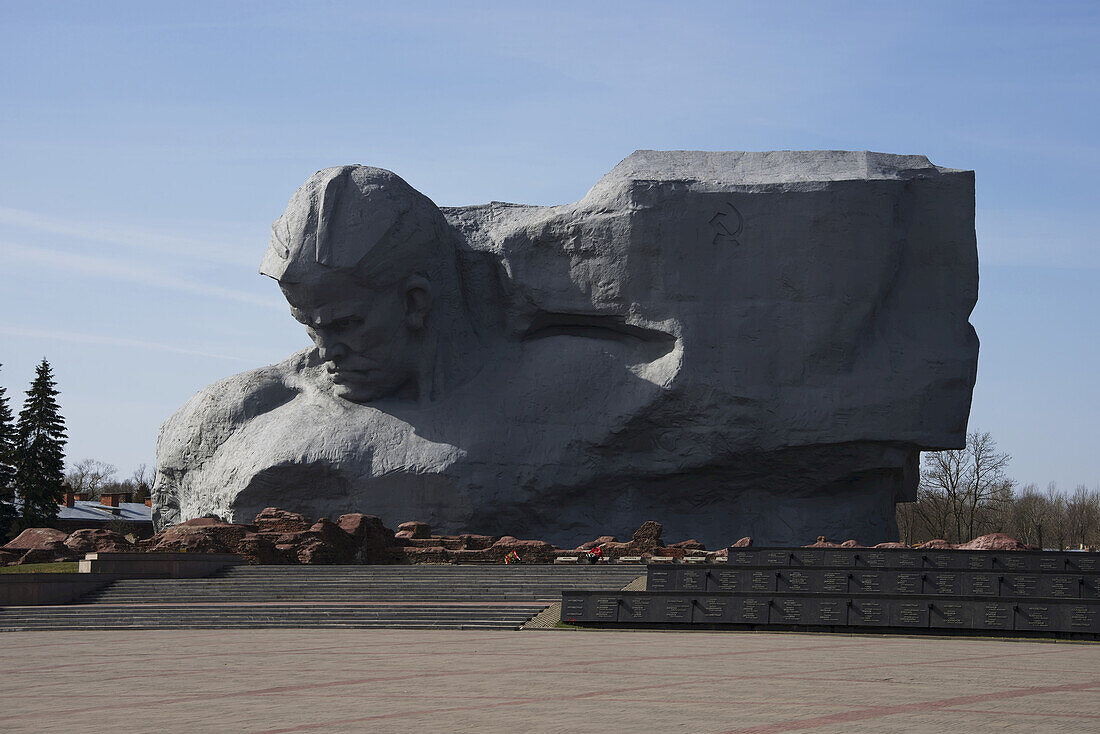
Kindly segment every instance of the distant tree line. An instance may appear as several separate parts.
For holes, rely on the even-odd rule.
[[[1004,532],[1024,543],[1041,548],[1076,548],[1080,546],[1100,547],[1100,490],[1080,485],[1071,493],[1062,493],[1052,484],[1042,493],[1033,483],[1019,488],[1007,473],[1010,456],[997,450],[996,443],[989,433],[974,432],[968,435],[966,448],[924,454],[917,501],[897,505],[897,517],[901,542],[913,544],[937,538],[960,544],[987,533]]]
[[[119,481],[117,477],[118,468],[108,463],[92,459],[86,459],[74,464],[65,477],[66,486],[70,491],[87,495],[89,499],[98,499],[104,494],[131,493],[134,502],[143,502],[150,498],[153,476],[146,464],[141,464],[129,478]]]

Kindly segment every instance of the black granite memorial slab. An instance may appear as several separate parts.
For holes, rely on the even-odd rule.
[[[936,570],[971,571],[992,570],[992,557],[990,553],[981,551],[929,550],[922,551],[922,561],[925,568]]]
[[[862,549],[853,555],[853,559],[855,567],[878,568],[885,568],[889,566],[892,554],[887,550]]]
[[[970,602],[971,610],[971,624],[973,629],[990,630],[1013,630],[1013,606],[1012,602],[994,601],[987,602]]]
[[[647,582],[646,589],[650,591],[655,591],[674,590],[675,587],[673,575],[675,570],[674,567],[661,565],[662,566],[650,565],[647,569]]]
[[[914,600],[892,599],[889,605],[889,626],[896,627],[906,627],[925,628],[929,626],[929,603],[923,600]]]
[[[1023,631],[1035,633],[1069,631],[1095,634],[1100,612],[1100,572],[1095,571],[1095,557],[1075,553],[823,548],[773,548],[732,550],[730,563],[718,565],[653,564],[648,570],[648,591],[636,596],[589,593],[588,597],[564,595],[563,619],[575,621],[674,624],[732,624],[834,627],[849,625],[873,627],[964,629],[991,632]]]
[[[1014,604],[1014,623],[1013,630],[1050,632],[1063,628],[1063,605],[1056,602],[1037,602],[1022,601]]]
[[[852,573],[846,570],[826,570],[817,572],[820,579],[820,588],[813,590],[821,593],[840,594],[847,594],[849,591],[849,583]]]
[[[1038,574],[1038,591],[1037,596],[1049,598],[1080,598],[1082,591],[1082,577],[1075,574],[1054,573]]]
[[[791,565],[791,561],[794,556],[794,552],[787,549],[780,550],[764,550],[760,559],[760,565],[780,567],[786,567]]]
[[[576,623],[669,624],[676,625],[699,624],[717,625],[734,624],[824,627],[919,628],[969,630],[989,632],[1074,633],[1100,635],[1100,600],[1078,600],[1067,598],[1035,599],[1002,599],[967,596],[962,597],[873,595],[826,596],[810,593],[786,593],[745,595],[732,593],[688,594],[640,591],[615,593],[571,590],[563,592],[562,620]]]
[[[812,598],[808,600],[810,610],[809,615],[809,624],[828,626],[847,626],[847,618],[848,604],[846,599]]]
[[[822,566],[824,562],[824,552],[819,549],[802,549],[792,552],[791,566]]]
[[[923,560],[921,552],[913,551],[895,550],[891,552],[891,566],[900,569],[915,569],[923,567]]]
[[[650,611],[652,621],[658,623],[691,623],[693,606],[691,597],[683,596],[656,596]]]
[[[889,594],[911,595],[922,593],[924,572],[920,570],[914,571],[887,571],[881,572],[883,592]]]
[[[776,573],[776,589],[778,593],[800,592],[808,592],[812,591],[810,578],[818,575],[814,572],[795,569],[787,569]]]
[[[806,568],[800,572],[805,576],[804,584],[806,592],[810,593],[819,594],[823,593],[824,578],[824,574],[829,572],[819,568]],[[791,591],[794,589],[788,588],[783,588],[784,580],[780,578],[777,582],[777,591]]]
[[[594,596],[590,598],[588,611],[591,621],[598,622],[613,622],[618,620],[620,597],[616,594],[614,595],[604,595]]]
[[[952,571],[928,571],[923,574],[923,593],[948,596],[959,596],[962,592],[961,572]]]
[[[862,548],[808,548],[730,548],[727,565],[750,566],[797,567],[810,566],[814,567],[914,568],[918,566],[931,570],[1039,572],[1081,572],[1100,573],[1100,554],[1079,552],[1029,551],[974,551],[947,549]]]
[[[1050,557],[1042,553],[1030,552],[1020,552],[1016,554],[1021,558],[1023,565],[1023,571],[1029,573],[1040,573],[1045,570],[1049,571],[1052,569],[1044,569],[1043,565],[1057,565],[1058,561],[1058,556],[1062,556],[1061,560],[1062,568],[1052,571],[1066,573],[1064,554],[1052,554]],[[994,557],[999,558],[1008,554],[1002,554]]]
[[[561,616],[562,620],[568,622],[584,622],[593,621],[588,617],[587,608],[588,595],[583,596],[563,595],[562,609]]]
[[[1026,572],[1038,569],[1039,558],[1025,554],[1006,552],[1002,552],[992,556],[992,568],[996,570],[1016,572]]]
[[[952,561],[951,554],[947,552],[926,551],[922,555],[922,563],[924,568],[930,569],[947,570],[951,565]]]
[[[748,573],[748,590],[754,592],[774,592],[776,588],[776,583],[777,579],[776,572],[771,570],[755,570]]]
[[[735,549],[731,548],[728,552],[727,565],[746,566],[753,566],[758,565],[757,558],[759,554],[758,550],[742,549]]]
[[[888,626],[890,622],[889,615],[888,602],[883,599],[855,598],[850,601],[848,612],[848,625],[853,626]]]
[[[729,596],[701,596],[694,599],[692,618],[692,623],[720,624],[731,623],[735,621],[735,607],[736,598]]]
[[[1063,619],[1068,631],[1085,633],[1100,634],[1100,605],[1075,604],[1071,603],[1065,606]]]
[[[972,628],[973,623],[974,603],[960,600],[937,599],[929,603],[929,626],[935,628],[952,628],[965,629]]]
[[[702,592],[706,591],[707,583],[706,575],[707,571],[705,568],[699,567],[694,568],[688,567],[678,569],[675,573],[678,578],[675,590],[689,592]]]
[[[620,601],[617,622],[636,624],[651,622],[654,597],[643,593],[624,593],[620,594]]]
[[[806,598],[776,597],[770,600],[769,613],[769,624],[800,625],[815,624],[810,613],[810,599]]]
[[[1036,570],[1046,572],[1066,572],[1068,568],[1064,554],[1046,554],[1038,557],[1036,563]]]
[[[855,558],[858,552],[852,550],[842,549],[828,549],[823,551],[823,566],[829,567],[846,568],[851,567],[855,565]]]
[[[883,577],[889,575],[889,572],[879,571],[874,571],[856,570],[850,574],[849,587],[851,593],[870,594],[877,594],[883,592]]]
[[[712,569],[708,577],[706,590],[710,592],[718,591],[723,592],[742,592],[746,587],[747,572],[734,568],[717,567]]]
[[[960,551],[953,553],[949,563],[949,568],[953,570],[988,571],[993,571],[992,561],[992,557],[989,553],[980,551]]]
[[[1065,554],[1065,559],[1067,570],[1093,574],[1100,573],[1100,553],[1069,552]]]
[[[1043,596],[1039,592],[1039,574],[1005,573],[1000,576],[1000,597],[1032,598]]]
[[[733,618],[736,623],[764,625],[768,623],[770,597],[735,597],[733,605]]]
[[[972,596],[998,596],[1000,591],[1000,573],[974,573],[962,574],[962,594]]]

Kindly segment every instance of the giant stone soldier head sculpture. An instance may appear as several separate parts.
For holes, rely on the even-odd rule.
[[[210,513],[244,521],[272,505],[320,517],[360,510],[394,523],[417,518],[448,532],[527,535],[567,545],[605,534],[627,534],[646,519],[661,520],[670,536],[693,537],[713,546],[750,534],[761,544],[803,544],[820,535],[858,538],[863,544],[895,539],[894,503],[915,497],[919,452],[963,446],[979,345],[968,318],[978,295],[973,173],[934,166],[921,156],[829,151],[726,152],[638,151],[621,162],[576,203],[546,207],[498,203],[441,209],[391,172],[359,165],[325,169],[305,181],[275,224],[260,272],[275,279],[314,344],[280,363],[233,376],[204,389],[163,425],[158,442],[155,514],[161,524]]]
[[[438,336],[436,325],[453,326],[459,304],[455,248],[451,230],[437,206],[393,173],[359,165],[320,170],[295,192],[284,214],[272,226],[271,244],[261,266],[261,273],[277,280],[295,318],[304,325],[326,367],[335,395],[349,401],[364,403],[391,397],[428,401],[432,393]]]

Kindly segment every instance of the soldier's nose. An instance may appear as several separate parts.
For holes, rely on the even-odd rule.
[[[320,351],[322,359],[325,361],[339,362],[347,356],[348,352],[348,348],[341,343],[334,344],[322,347]]]

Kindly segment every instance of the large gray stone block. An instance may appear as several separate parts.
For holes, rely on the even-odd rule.
[[[203,389],[163,425],[158,442],[155,514],[161,524],[211,513],[242,520],[271,504],[317,517],[362,510],[392,523],[418,518],[440,529],[538,537],[566,545],[607,533],[625,535],[645,519],[659,519],[670,538],[694,537],[715,546],[749,534],[759,543],[800,544],[821,535],[874,542],[896,538],[892,505],[915,494],[919,451],[963,446],[979,345],[968,318],[978,295],[972,172],[933,167],[925,157],[830,151],[751,153],[636,151],[607,174],[577,203],[545,208],[499,203],[441,210],[391,172],[356,165],[320,171],[302,185],[277,223],[260,272],[275,278],[316,344],[278,364],[231,377]]]

